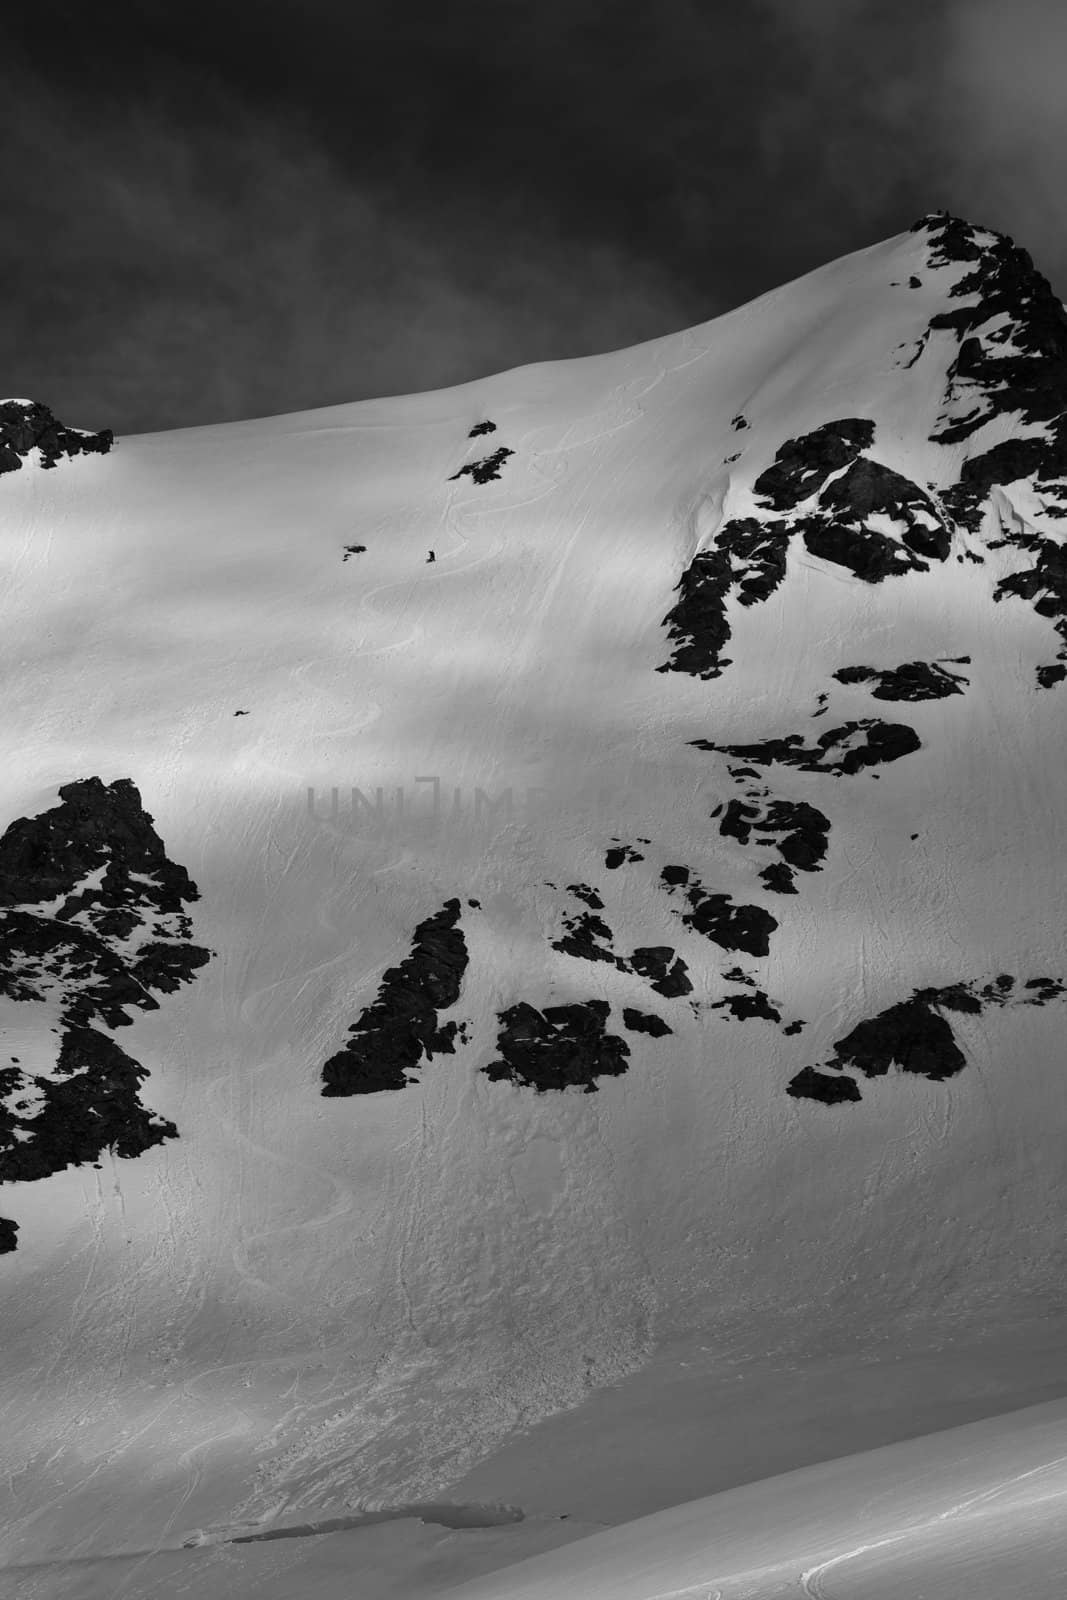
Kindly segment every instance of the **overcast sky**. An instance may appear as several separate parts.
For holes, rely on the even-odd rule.
[[[1067,295],[1067,9],[1062,0],[398,0],[102,0],[53,0],[6,14],[0,84],[4,211],[0,242],[0,394],[44,399],[70,424],[132,432],[233,419],[439,387],[523,363],[613,349],[705,320],[839,255],[899,232],[940,206],[1013,235]]]

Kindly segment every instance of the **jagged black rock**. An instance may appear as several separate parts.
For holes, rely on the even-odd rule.
[[[763,869],[761,876],[767,887],[776,892],[795,893],[791,869],[808,872],[819,871],[827,852],[830,822],[824,814],[808,802],[796,802],[765,796],[750,796],[746,800],[730,799],[720,822],[720,833],[745,845],[754,831],[758,842],[772,844],[782,860]]]
[[[839,1103],[860,1101],[861,1097],[860,1089],[853,1079],[821,1072],[809,1065],[802,1070],[787,1084],[786,1093],[792,1097],[811,1099],[830,1105]]]
[[[681,598],[662,620],[675,646],[670,660],[655,670],[681,672],[709,680],[719,677],[730,661],[721,654],[732,633],[725,614],[727,600],[736,592],[737,601],[746,607],[766,600],[785,578],[789,529],[780,525],[765,525],[753,517],[730,521],[719,531],[714,548],[697,553],[676,586]]]
[[[726,1010],[737,1020],[759,1019],[774,1022],[781,1022],[781,1013],[770,1001],[768,996],[759,990],[754,992],[732,995],[711,1004],[710,1010]]]
[[[653,990],[667,998],[677,998],[691,993],[693,988],[686,963],[671,947],[666,946],[636,947],[628,962],[632,971],[646,979]]]
[[[937,663],[913,661],[888,670],[859,665],[840,669],[832,675],[841,684],[865,683],[874,685],[869,691],[873,698],[889,701],[922,701],[942,698],[963,693],[968,681],[964,676],[949,672]]]
[[[438,1013],[457,1003],[468,961],[466,942],[460,924],[461,905],[456,897],[416,927],[411,952],[400,965],[385,971],[375,1000],[349,1029],[351,1039],[322,1066],[323,1096],[338,1097],[404,1089],[414,1079],[408,1076],[437,1053],[454,1053],[455,1023],[439,1026]]]
[[[107,429],[95,433],[69,427],[59,422],[48,407],[39,402],[18,400],[0,401],[0,474],[21,469],[24,460],[35,448],[40,451],[42,468],[54,468],[63,457],[70,459],[80,454],[109,453],[114,443],[113,430]]]
[[[604,921],[589,911],[572,916],[564,915],[564,934],[552,943],[552,949],[582,959],[605,962],[625,969],[625,962],[610,949],[613,938],[612,931]]]
[[[911,996],[860,1022],[834,1043],[834,1055],[826,1065],[830,1073],[851,1069],[871,1078],[886,1075],[894,1064],[903,1072],[940,1082],[963,1071],[968,1063],[943,1012],[979,1015],[986,1007],[1019,1004],[1044,1005],[1067,992],[1067,985],[1060,979],[1043,977],[1027,980],[1018,994],[1019,983],[1011,974],[1001,974],[983,986],[963,981],[938,988],[930,987],[915,990]],[[835,1081],[809,1067],[791,1081],[787,1092],[799,1097],[826,1099],[825,1084]],[[856,1085],[851,1091],[831,1098],[860,1099]]]
[[[606,1001],[592,1000],[580,1003],[545,1008],[542,1013],[523,1001],[499,1014],[500,1029],[496,1045],[501,1057],[481,1069],[492,1081],[508,1081],[521,1087],[532,1087],[539,1093],[575,1086],[587,1093],[597,1092],[597,1077],[622,1075],[627,1070],[628,1046],[621,1038],[605,1031],[610,1009]]]
[[[912,481],[877,462],[862,456],[821,490],[817,512],[800,520],[798,526],[806,546],[813,555],[845,567],[863,581],[874,583],[893,575],[928,570],[924,558],[943,561],[948,557],[952,533],[929,496]],[[884,516],[901,525],[900,544],[879,529],[866,526],[873,515]]]
[[[973,532],[980,530],[992,487],[1031,477],[1044,517],[1067,518],[1067,315],[1047,279],[1037,271],[1029,254],[1006,235],[979,228],[944,211],[923,216],[912,228],[928,235],[928,260],[935,269],[965,263],[972,267],[948,291],[950,298],[969,302],[931,317],[930,330],[951,333],[959,348],[948,370],[942,412],[931,438],[936,444],[959,445],[996,417],[1011,417],[1013,427],[1044,426],[1044,434],[1005,439],[963,461],[957,482],[942,492],[942,504],[959,523]],[[1024,525],[995,542],[1012,545],[1036,557],[1033,567],[1000,581],[994,599],[1011,595],[1033,602],[1037,613],[1053,620],[1060,644],[1056,663],[1067,663],[1067,570],[1061,541]],[[1037,668],[1038,687],[1049,688],[1067,677],[1054,663]]]
[[[614,939],[612,931],[602,918],[588,911],[574,915],[564,914],[564,933],[552,943],[552,948],[574,958],[610,964],[621,972],[633,974],[645,979],[653,990],[667,998],[675,998],[693,992],[685,962],[669,947],[637,947],[628,958],[617,954],[612,947]],[[584,885],[571,885],[571,892],[589,888]],[[589,891],[595,903],[602,905],[594,891]]]
[[[873,444],[875,425],[870,419],[846,418],[826,422],[807,434],[786,441],[778,450],[773,463],[755,480],[753,494],[766,501],[771,509],[778,512],[791,510],[820,490],[830,475],[853,462],[861,450],[869,448]]]
[[[930,495],[911,480],[860,453],[873,445],[875,424],[864,418],[839,418],[821,425],[809,433],[786,441],[753,486],[753,494],[767,505],[767,521],[755,516],[728,520],[717,533],[713,547],[697,552],[675,587],[680,597],[662,621],[674,646],[671,658],[656,670],[681,672],[707,680],[718,677],[731,661],[723,653],[732,631],[726,613],[731,598],[746,606],[766,601],[785,578],[790,540],[798,532],[810,553],[847,570],[871,584],[896,574],[928,570],[928,560],[946,560],[953,533]],[[873,517],[888,517],[901,527],[899,541],[869,523]],[[800,515],[799,508],[817,497],[819,502]]]
[[[879,719],[862,719],[847,722],[824,733],[813,747],[806,746],[802,735],[796,734],[748,745],[720,744],[705,740],[688,741],[701,750],[719,752],[763,765],[775,762],[796,767],[804,771],[852,775],[865,768],[893,762],[921,748],[921,742],[914,730],[907,725],[883,722]]]
[[[31,1181],[97,1158],[106,1148],[121,1156],[133,1156],[178,1134],[176,1126],[142,1106],[138,1091],[148,1072],[92,1023],[116,1028],[130,1024],[129,1009],[157,1010],[151,990],[173,992],[210,959],[210,952],[190,942],[191,922],[184,906],[200,897],[186,870],[169,860],[131,779],[119,779],[107,787],[95,776],[59,788],[60,805],[31,818],[16,819],[0,838],[0,991],[15,1001],[52,999],[60,1004],[60,1045],[53,1076],[28,1075],[17,1064],[0,1071],[5,1106],[0,1110],[0,1181]]]
[[[478,461],[464,465],[448,481],[454,481],[465,475],[470,476],[475,483],[482,484],[500,477],[500,469],[505,460],[516,453],[505,447],[501,447],[493,454]]]
[[[140,1085],[148,1071],[128,1056],[111,1038],[90,1027],[67,1027],[56,1066],[61,1081],[39,1077],[33,1080],[44,1102],[31,1119],[24,1120],[0,1106],[0,1182],[25,1182],[44,1178],[66,1168],[94,1161],[108,1148],[120,1157],[133,1157],[179,1134],[175,1124],[148,1111],[139,1100]],[[0,1084],[9,1096],[14,1086],[5,1082],[15,1069],[0,1069]],[[16,1138],[18,1132],[32,1132],[32,1137],[23,1143]]]
[[[769,952],[769,938],[778,926],[776,919],[762,907],[753,905],[735,905],[729,895],[709,892],[695,877],[686,866],[667,865],[661,873],[661,881],[669,892],[681,894],[690,908],[680,914],[683,922],[727,951],[742,951],[753,956],[766,956]]]
[[[623,1011],[623,1025],[629,1031],[647,1034],[653,1037],[662,1037],[674,1033],[669,1025],[657,1015],[643,1012],[634,1008],[625,1007]]]
[[[64,904],[53,914],[61,922],[85,911],[88,921],[103,934],[124,938],[151,912],[182,915],[184,904],[200,897],[186,870],[169,861],[132,780],[120,778],[107,787],[97,776],[59,787],[61,804],[32,818],[21,818],[10,824],[0,840],[0,905],[32,904],[65,896]],[[90,873],[106,868],[98,888],[74,890]]]
[[[605,856],[605,867],[611,870],[615,870],[627,862],[639,862],[645,860],[644,856],[629,845],[616,844],[608,849]]]

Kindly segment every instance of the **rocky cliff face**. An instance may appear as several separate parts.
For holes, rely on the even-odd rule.
[[[57,1020],[58,1047],[49,1072],[28,1072],[16,1061],[0,1068],[0,1183],[37,1181],[69,1167],[97,1161],[105,1150],[130,1158],[179,1133],[175,1125],[142,1105],[139,1088],[149,1072],[102,1030],[130,1025],[130,1010],[153,1011],[159,1006],[151,991],[173,992],[210,960],[210,952],[191,942],[192,921],[184,908],[199,896],[185,869],[169,860],[131,779],[120,779],[108,786],[93,776],[59,788],[60,804],[34,817],[12,821],[0,839],[0,993],[12,1002],[45,1002]],[[13,1223],[0,1236],[2,1248],[15,1248]]]

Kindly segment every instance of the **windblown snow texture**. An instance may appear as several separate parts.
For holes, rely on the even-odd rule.
[[[436,1054],[454,1052],[457,1022],[440,1025],[438,1014],[457,1003],[469,954],[460,924],[461,906],[456,897],[416,927],[411,954],[398,966],[385,971],[376,999],[350,1028],[351,1039],[322,1066],[323,1095],[334,1097],[402,1089],[418,1080],[417,1069]]]
[[[112,430],[106,429],[95,433],[66,426],[57,420],[47,406],[30,400],[9,399],[0,402],[0,473],[18,470],[35,449],[40,452],[40,466],[51,469],[63,458],[71,459],[81,453],[108,453],[112,448],[114,437]]]
[[[94,1023],[111,1029],[130,1024],[129,1008],[154,1011],[159,1005],[149,991],[174,992],[210,959],[210,952],[190,942],[192,925],[184,906],[200,897],[185,869],[169,860],[131,779],[120,779],[107,786],[94,776],[59,788],[60,804],[34,817],[13,821],[0,841],[0,991],[14,1002],[52,1001],[57,1008],[62,1030],[53,1075],[29,1074],[16,1064],[0,1069],[0,1182],[31,1181],[97,1159],[105,1149],[129,1158],[177,1134],[177,1127],[142,1106],[138,1091],[148,1072]]]

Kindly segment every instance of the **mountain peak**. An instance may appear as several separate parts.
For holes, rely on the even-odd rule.
[[[949,396],[953,403],[953,424],[937,437],[946,444],[972,435],[994,416],[1018,413],[1023,423],[1045,422],[1062,415],[1067,397],[1067,313],[1046,277],[1036,268],[1030,255],[1009,236],[981,228],[943,211],[920,218],[911,231],[925,230],[931,236],[927,265],[933,271],[965,264],[972,268],[948,287],[947,298],[967,302],[933,316],[929,328],[954,332],[961,348],[949,369]],[[959,403],[963,399],[981,401],[967,413]]]
[[[1009,237],[955,215],[944,209],[937,209],[923,215],[911,225],[910,232],[926,232],[936,236],[939,248],[947,260],[966,261],[978,260],[984,250],[1001,241],[1010,245],[1014,243]]]
[[[615,353],[506,372],[451,390],[128,440],[104,470],[37,469],[86,438],[28,400],[0,405],[20,470],[0,475],[0,682],[5,683],[0,798],[0,1156],[0,1261],[14,1288],[0,1299],[0,1345],[27,1396],[11,1438],[23,1564],[51,1551],[55,1440],[90,1418],[63,1504],[82,1555],[94,1553],[102,1503],[120,1507],[129,1548],[289,1507],[428,1503],[502,1442],[695,1335],[731,1383],[730,1339],[763,1352],[796,1338],[822,1363],[841,1323],[883,1351],[923,1320],[973,1333],[1059,1294],[1066,1195],[1063,1090],[1065,771],[1059,696],[1067,692],[1067,342],[1062,311],[1027,254],[1003,236],[937,212],[916,227],[705,325]],[[679,1371],[675,1413],[703,1401],[707,1365]],[[664,1453],[685,1458],[699,1435],[665,1431]],[[147,1385],[185,1396],[179,1417]]]

